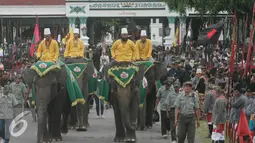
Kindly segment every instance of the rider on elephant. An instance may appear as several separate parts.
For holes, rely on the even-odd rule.
[[[113,43],[111,50],[112,59],[113,59],[118,62],[128,62],[135,61],[140,59],[139,55],[139,51],[137,50],[135,45],[134,42],[128,39],[128,33],[127,28],[122,28],[121,31],[121,39],[118,40]]]
[[[56,62],[59,56],[59,49],[58,42],[56,40],[52,39],[50,30],[49,28],[45,28],[44,31],[45,40],[44,40],[39,44],[37,52],[37,56],[38,60],[46,62]]]
[[[147,39],[147,35],[146,30],[142,30],[141,33],[141,39],[136,42],[136,47],[139,51],[140,56],[141,60],[149,60],[152,56],[152,43],[150,39]]]
[[[74,38],[69,40],[68,40],[66,48],[64,53],[64,57],[67,58],[79,58],[77,57],[83,58],[84,56],[84,44],[82,40],[80,40],[78,36],[79,36],[79,30],[80,29],[76,28],[74,30]]]

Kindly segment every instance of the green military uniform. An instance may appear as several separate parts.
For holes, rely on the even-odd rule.
[[[187,135],[188,143],[194,143],[196,126],[196,119],[195,110],[198,109],[199,109],[198,97],[197,93],[193,92],[192,92],[188,95],[183,94],[185,93],[181,93],[177,98],[174,105],[177,109],[178,107],[180,111],[178,117],[178,143],[184,143]],[[183,85],[185,86],[189,85],[192,87],[191,83],[189,82],[188,82]]]
[[[180,93],[179,94],[180,83],[179,81],[175,81],[174,84],[175,91],[174,91],[170,94],[168,96],[165,102],[165,103],[168,107],[169,117],[170,122],[171,136],[172,142],[176,141],[176,129],[174,125],[175,123],[174,124],[175,118],[175,108],[174,104],[176,100],[177,96],[178,97]],[[178,90],[176,93],[176,89]]]
[[[173,88],[171,87],[168,88],[168,89],[164,86],[162,86],[158,91],[157,95],[156,96],[159,100],[160,101],[161,119],[161,132],[163,136],[167,134],[166,131],[170,129],[169,128],[167,122],[166,106],[165,102],[169,94],[171,94],[173,92]]]

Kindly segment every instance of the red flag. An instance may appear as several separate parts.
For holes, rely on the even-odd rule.
[[[208,32],[207,36],[209,40],[210,39],[211,39],[217,31],[218,30],[212,29],[212,31]]]
[[[35,48],[34,50],[36,43],[40,41],[39,28],[38,22],[38,18],[36,18],[36,23],[33,36],[32,42],[30,48],[30,56],[33,57],[34,55],[34,54]]]
[[[243,136],[249,136],[250,140],[250,142],[248,143],[252,143],[252,141],[251,132],[249,128],[246,116],[243,110],[241,110],[239,123],[238,124],[237,130],[237,134],[239,138],[239,143],[244,143]]]
[[[255,12],[255,3],[254,1],[253,13]]]

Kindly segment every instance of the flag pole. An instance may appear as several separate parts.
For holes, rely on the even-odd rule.
[[[2,61],[4,61],[4,52],[5,54],[4,49],[5,51],[4,44],[4,36],[3,32],[4,34],[3,29],[3,15],[1,15],[1,39],[3,47],[2,48],[3,52]]]

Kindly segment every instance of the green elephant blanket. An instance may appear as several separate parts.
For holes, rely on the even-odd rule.
[[[108,102],[109,92],[110,89],[109,84],[105,79],[105,78],[100,79],[102,80],[97,79],[97,87],[96,94],[99,98],[101,100],[105,100],[103,101]]]
[[[72,72],[61,60],[57,60],[57,64],[56,64],[53,62],[45,62],[39,61],[32,66],[31,69],[34,69],[38,74],[38,75],[42,76],[46,74],[50,71],[57,68],[60,69],[60,66],[64,65],[66,69],[67,73],[67,78],[66,85],[70,100],[71,100],[72,104],[72,106],[75,106],[78,102],[82,102],[80,103],[85,104],[85,101],[83,97],[82,93],[80,89],[77,81]],[[32,104],[36,103],[35,102],[35,98],[34,85],[33,83],[32,90],[32,100],[33,98]]]
[[[139,68],[135,66],[128,66],[126,67],[112,67],[108,70],[108,74],[113,77],[116,82],[122,86],[125,87],[128,85],[133,78],[136,72],[137,73],[139,70]]]
[[[76,71],[72,71],[68,65],[64,64],[61,60],[57,60],[57,63],[61,65],[64,65],[66,69],[67,74],[67,78],[66,85],[69,97],[72,103],[72,106],[78,105],[76,104],[79,103],[79,102],[83,104],[87,103],[86,102],[81,91],[81,90],[75,77],[74,77],[74,73],[77,72],[77,74],[75,74],[76,77],[80,76],[80,74],[86,69],[82,69],[84,66],[84,68],[86,67],[82,64],[78,64],[81,65],[81,69],[79,66],[78,69]],[[75,66],[74,69],[76,68]]]
[[[97,86],[97,72],[95,68],[94,73],[90,79],[89,78],[88,85],[88,91],[89,95],[91,95],[96,94]]]
[[[153,62],[149,61],[138,61],[134,63],[138,66],[141,65],[144,65],[146,69],[145,68],[145,73],[144,74],[154,65]]]

